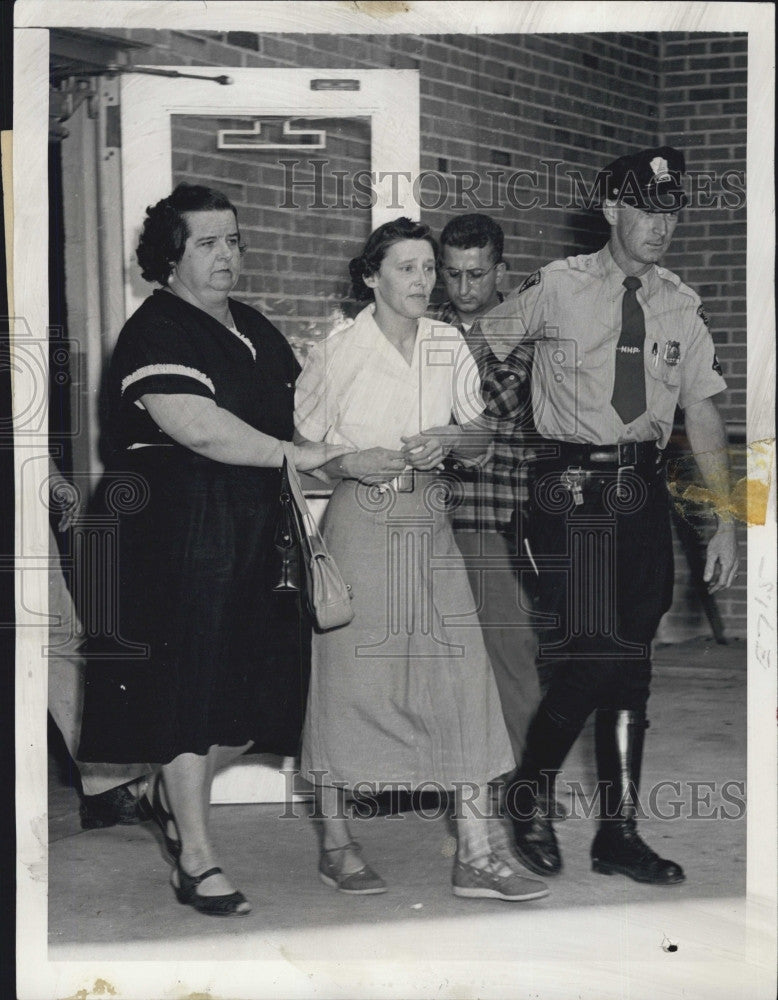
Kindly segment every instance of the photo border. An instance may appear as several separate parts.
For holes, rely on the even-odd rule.
[[[48,35],[49,27],[189,29],[277,32],[389,34],[688,31],[749,31],[747,258],[748,444],[767,442],[774,463],[775,338],[773,229],[764,220],[774,220],[773,163],[774,111],[774,10],[770,4],[628,3],[597,4],[543,3],[402,3],[250,2],[171,3],[74,0],[22,0],[16,4],[13,161],[13,262],[12,343],[16,348],[48,328],[47,244],[29,234],[47,233]],[[214,996],[344,996],[340,984],[349,974],[317,970],[313,980],[290,963],[221,963],[125,962],[111,958],[111,948],[92,949],[98,959],[50,962],[47,943],[46,670],[38,651],[46,645],[46,629],[17,604],[16,702],[17,808],[17,960],[19,997],[88,996],[102,980],[121,997],[169,996],[210,989]],[[775,496],[774,464],[766,524],[748,527],[748,775],[747,930],[752,963],[771,962],[763,952],[764,933],[775,944],[776,859],[776,636],[763,625],[754,598],[764,596],[767,615],[775,622]],[[15,449],[18,557],[24,520],[24,560],[48,559],[46,512],[38,501],[39,484],[23,473],[29,462],[47,453],[47,440],[16,422]],[[385,993],[370,988],[369,996],[455,996],[456,971],[427,961],[417,970],[393,963],[372,965],[369,974],[392,984]],[[480,996],[515,995],[515,986],[503,969],[468,963],[460,981]],[[548,966],[533,973],[541,997],[562,995],[552,991],[558,969],[550,956]],[[39,572],[37,584],[24,583],[37,608],[48,606],[44,574]],[[630,968],[629,977],[657,975],[650,956],[642,969]],[[593,966],[620,958],[594,953]],[[679,955],[674,974],[690,968]]]

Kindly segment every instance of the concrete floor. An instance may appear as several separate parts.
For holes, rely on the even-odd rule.
[[[760,997],[773,972],[765,966],[771,917],[745,904],[746,819],[702,817],[716,809],[738,815],[744,786],[730,785],[728,802],[721,783],[746,781],[746,681],[744,643],[722,646],[699,640],[657,649],[642,791],[644,806],[661,782],[682,781],[681,789],[662,785],[655,802],[666,816],[680,800],[682,819],[652,817],[641,823],[642,834],[659,853],[684,865],[688,881],[679,887],[656,888],[593,873],[587,856],[595,822],[580,815],[556,826],[566,866],[544,900],[526,903],[458,899],[450,893],[450,871],[454,845],[446,818],[428,819],[409,813],[358,821],[355,829],[368,858],[390,884],[384,896],[350,898],[329,889],[316,878],[317,841],[305,804],[293,807],[298,816],[281,818],[282,805],[220,806],[213,809],[213,832],[225,869],[254,904],[247,918],[218,921],[177,905],[168,884],[169,870],[149,824],[81,832],[75,794],[50,767],[49,958],[54,961],[117,962],[111,983],[119,996],[308,997],[507,997],[561,998]],[[581,811],[582,801],[568,790],[576,780],[587,791],[593,784],[592,730],[588,726],[570,756],[561,780],[562,800]],[[674,953],[661,948],[666,937],[679,945]],[[191,963],[217,963],[202,982],[205,967]],[[713,790],[692,782],[716,782]]]

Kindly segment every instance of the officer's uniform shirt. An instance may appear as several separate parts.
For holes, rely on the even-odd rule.
[[[611,403],[614,381],[616,346],[620,335],[624,275],[607,246],[595,254],[575,256],[552,262],[531,276],[499,306],[480,320],[482,331],[498,358],[505,358],[518,342],[536,340],[532,393],[534,417],[538,432],[544,437],[563,441],[608,445],[623,442],[656,440],[663,449],[672,431],[676,405],[685,408],[726,389],[699,296],[672,272],[653,264],[642,276],[637,296],[644,313],[646,333],[643,354],[646,377],[646,411],[627,425],[622,422]]]

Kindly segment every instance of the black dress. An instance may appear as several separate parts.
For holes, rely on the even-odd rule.
[[[234,300],[229,303],[237,333],[168,291],[159,290],[143,303],[122,329],[110,367],[108,432],[113,452],[92,506],[93,524],[103,518],[112,528],[106,536],[115,550],[108,574],[94,572],[87,605],[86,686],[79,760],[165,763],[184,752],[203,754],[214,744],[237,746],[254,739],[254,751],[291,755],[297,753],[307,691],[310,636],[294,596],[272,593],[279,484],[279,470],[233,466],[207,459],[173,442],[151,419],[139,399],[145,393],[204,395],[261,431],[286,441],[292,438],[294,387],[299,367],[284,336],[256,310]]]

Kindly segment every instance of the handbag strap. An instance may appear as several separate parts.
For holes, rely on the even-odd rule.
[[[287,477],[292,498],[299,512],[306,535],[309,539],[316,539],[321,541],[321,537],[315,521],[310,511],[304,494],[299,476],[294,464],[294,448],[291,442],[280,441],[285,459]]]

